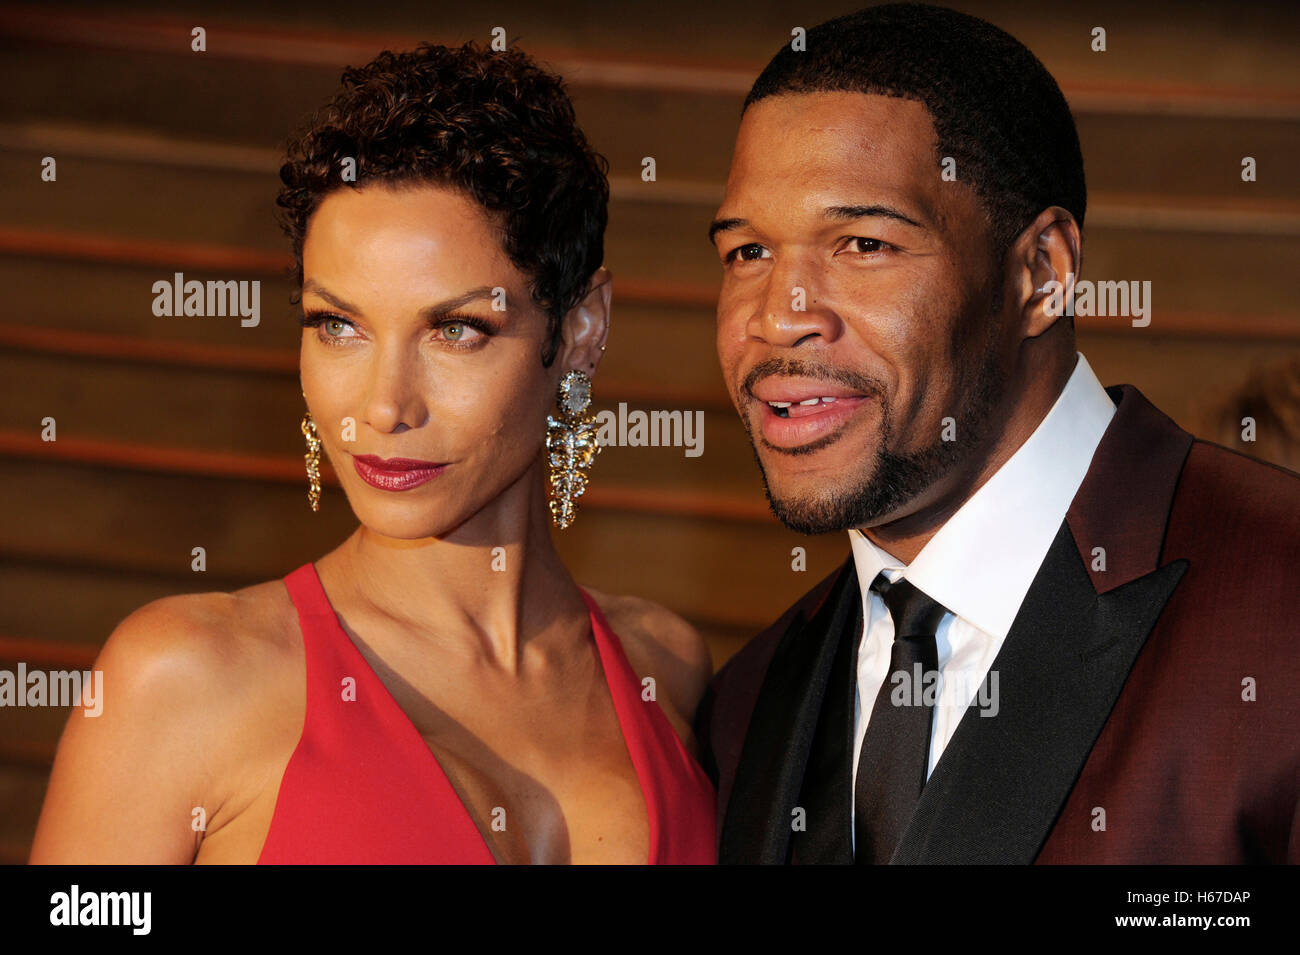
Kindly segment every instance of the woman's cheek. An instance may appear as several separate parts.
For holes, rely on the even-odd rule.
[[[534,400],[495,401],[481,398],[475,401],[460,403],[453,412],[461,438],[480,446],[487,441],[491,448],[481,448],[495,454],[510,455],[532,449],[545,439],[545,411],[539,413],[539,404]]]

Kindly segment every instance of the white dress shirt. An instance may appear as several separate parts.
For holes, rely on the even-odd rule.
[[[927,776],[932,773],[956,727],[977,695],[1086,473],[1097,446],[1116,408],[1081,353],[1077,353],[1076,367],[1052,407],[1023,445],[951,516],[908,565],[904,565],[855,529],[849,532],[863,603],[863,627],[857,662],[852,778],[856,787],[860,749],[875,700],[888,672],[895,627],[882,598],[868,588],[883,569],[891,582],[903,577],[947,609],[936,631],[939,682],[933,714]],[[995,710],[997,684],[990,678],[978,705],[992,715]]]

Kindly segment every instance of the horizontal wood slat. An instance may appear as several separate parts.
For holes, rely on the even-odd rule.
[[[244,454],[199,449],[144,445],[74,436],[61,436],[55,441],[43,441],[37,432],[5,428],[0,430],[0,455],[89,466],[106,467],[180,476],[185,475],[296,484],[305,482],[302,462],[276,456]],[[322,461],[322,484],[337,486],[338,482],[327,462]]]
[[[201,244],[141,240],[0,225],[0,254],[47,257],[131,266],[156,266],[169,269],[225,271],[240,274],[283,274],[288,261],[285,257],[249,249]],[[1134,330],[1146,334],[1158,334],[1300,339],[1300,315],[1243,313],[1239,315],[1193,310],[1160,310],[1158,323],[1148,329]],[[719,286],[706,283],[615,278],[619,300],[629,304],[685,307],[703,310],[716,308]],[[1076,318],[1076,328],[1091,331],[1115,330],[1115,318],[1084,316]],[[1121,280],[1131,281],[1136,277],[1126,273]]]
[[[333,549],[356,529],[356,518],[340,491],[328,487],[318,515],[309,511],[303,486],[275,481],[252,487],[249,482],[197,475],[149,472],[107,465],[92,467],[49,458],[0,457],[0,494],[26,503],[0,526],[0,557],[12,561],[84,563],[92,558],[122,574],[181,575],[196,582],[191,589],[204,589],[203,580],[225,581],[239,576],[266,581]],[[774,619],[789,602],[845,557],[849,540],[844,533],[811,538],[791,532],[759,510],[762,499],[756,495],[736,508],[754,518],[743,520],[660,500],[612,501],[619,507],[597,507],[585,500],[577,524],[552,536],[574,578],[605,592],[640,594],[690,617],[743,627]],[[206,549],[206,572],[192,572],[193,547]],[[805,549],[806,572],[792,565],[795,547]],[[652,514],[624,507],[658,507],[673,512]]]
[[[37,432],[0,427],[0,455],[86,466],[105,467],[176,476],[199,476],[305,485],[302,461],[291,458],[122,442],[64,435],[53,442],[42,441]],[[601,486],[593,483],[582,499],[584,508],[736,521],[770,521],[772,515],[762,500],[739,498],[732,495],[696,490]],[[338,479],[327,462],[321,461],[322,486],[339,487]]]
[[[33,257],[49,257],[91,262],[107,262],[120,265],[171,267],[233,272],[243,274],[284,274],[292,265],[292,258],[286,253],[276,253],[245,248],[204,243],[132,238],[92,233],[78,233],[0,225],[0,253]]]
[[[33,741],[0,737],[0,764],[47,770],[53,763],[57,742],[45,741]]]
[[[225,174],[260,174],[274,185],[283,156],[278,150],[182,139],[158,134],[51,123],[0,123],[0,150],[35,152],[167,168],[197,168]],[[1165,193],[1121,193],[1090,190],[1087,216],[1089,224],[1133,229],[1300,236],[1300,200],[1254,197],[1253,185],[1242,188],[1240,197],[1213,196],[1201,198],[1179,196],[1175,204]],[[715,181],[688,181],[662,177],[651,184],[630,176],[610,175],[610,188],[613,199],[651,204],[666,203],[715,207],[723,200],[723,183]]]
[[[299,329],[289,303],[291,258],[272,220],[282,137],[335,87],[341,67],[423,40],[484,39],[488,22],[469,8],[448,7],[432,20],[414,0],[371,10],[366,30],[351,30],[341,8],[289,13],[236,0],[196,19],[209,31],[206,55],[189,51],[194,14],[148,0],[128,0],[111,10],[21,3],[0,5],[0,44],[11,67],[0,95],[0,283],[19,288],[0,329],[7,348],[0,376],[14,392],[0,418],[0,490],[14,505],[0,531],[0,665],[87,670],[111,629],[132,609],[165,594],[234,589],[268,579],[331,549],[356,523],[327,462],[322,514],[307,511],[302,453],[296,422]],[[596,402],[704,410],[710,450],[700,461],[654,450],[603,455],[576,526],[554,537],[564,563],[583,585],[655,599],[683,615],[703,632],[718,666],[850,552],[843,533],[806,539],[773,519],[716,364],[712,340],[720,273],[702,232],[720,199],[743,97],[786,29],[780,14],[762,10],[738,23],[723,10],[645,4],[657,16],[638,26],[635,11],[561,0],[542,10],[507,0],[497,13],[524,50],[564,76],[584,130],[611,162],[611,215],[606,248],[614,278],[614,336],[596,385]],[[1229,31],[1218,13],[1157,2],[1118,22],[1105,2],[1095,19],[1111,28],[1113,48],[1104,58],[1086,53],[1087,12],[1062,6],[1048,28],[1007,1],[984,14],[1027,42],[1059,78],[1078,125],[1090,186],[1084,278],[1153,281],[1156,313],[1147,329],[1120,318],[1078,318],[1079,345],[1105,384],[1130,381],[1192,431],[1211,400],[1232,391],[1278,350],[1300,347],[1293,290],[1300,208],[1293,158],[1300,149],[1300,95],[1282,49],[1296,18],[1268,5],[1238,11]],[[0,865],[25,862],[67,707],[0,710]],[[261,278],[262,327],[156,319],[145,292],[175,270],[191,278]],[[58,187],[43,192],[33,170],[45,154],[59,157]],[[194,573],[187,564],[191,545],[209,549],[209,572]],[[1240,183],[1240,156],[1258,158],[1259,182]],[[38,420],[56,415],[60,440],[41,442]],[[638,179],[642,156],[656,156],[659,180]],[[817,2],[802,9],[809,26],[831,8]],[[792,566],[795,547],[807,548],[805,570]]]
[[[0,225],[0,254],[55,258],[122,265],[233,272],[241,274],[284,275],[293,264],[289,255],[244,248],[203,243],[137,239],[90,233],[81,233]],[[717,287],[706,283],[674,282],[628,279],[617,279],[620,300],[639,304],[716,307]]]
[[[61,643],[56,641],[0,635],[0,661],[24,661],[31,667],[58,669],[89,669],[101,649],[98,645]]]
[[[527,52],[562,72],[570,86],[744,95],[762,69],[763,61],[730,61],[723,56],[711,56],[703,63],[700,58],[659,54],[653,59],[631,56],[614,50],[578,49],[533,44]],[[1202,115],[1300,118],[1300,96],[1291,90],[1239,85],[1062,77],[1059,82],[1075,109],[1151,113],[1178,111]],[[190,55],[192,19],[125,11],[57,10],[30,4],[8,4],[0,8],[0,34],[52,46]],[[427,37],[404,31],[384,33],[234,22],[230,18],[205,16],[203,21],[212,37],[206,56],[235,60],[326,67],[368,60],[382,49],[408,49]]]
[[[52,356],[96,358],[122,362],[157,364],[244,373],[264,372],[297,379],[300,355],[297,350],[202,343],[95,332],[47,328],[0,321],[0,329],[7,347]],[[601,394],[616,400],[686,404],[693,408],[732,408],[719,382],[715,388],[701,388],[671,382],[628,381],[612,374],[601,374],[598,389]]]

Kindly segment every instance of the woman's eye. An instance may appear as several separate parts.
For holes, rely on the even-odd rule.
[[[450,321],[437,326],[438,338],[450,344],[462,344],[466,345],[474,343],[485,337],[483,332],[468,321]]]
[[[349,323],[341,319],[335,318],[325,320],[324,324],[327,335],[331,337],[342,337],[345,329],[349,327]]]

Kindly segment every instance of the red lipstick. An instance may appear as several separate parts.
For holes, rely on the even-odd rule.
[[[423,485],[437,476],[446,468],[445,464],[406,458],[383,459],[373,455],[353,455],[354,469],[365,482],[376,488],[391,491],[405,491]]]

